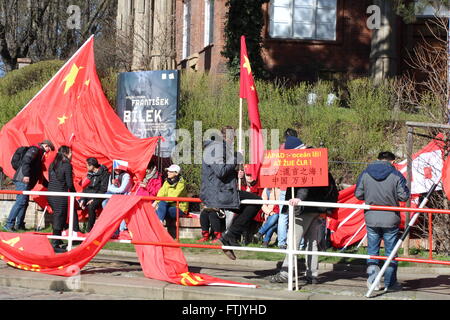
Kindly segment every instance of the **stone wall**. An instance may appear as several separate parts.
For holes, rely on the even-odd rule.
[[[46,213],[44,219],[43,217],[44,211],[34,201],[30,200],[29,205],[26,212],[25,221],[25,225],[27,229],[35,229],[41,221],[41,229],[49,226],[51,222],[51,215]],[[12,194],[0,194],[0,222],[2,225],[6,223],[9,213],[15,202],[16,195]]]

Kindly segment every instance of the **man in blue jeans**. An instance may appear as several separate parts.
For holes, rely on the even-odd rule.
[[[14,183],[17,191],[23,191],[32,190],[39,180],[46,187],[48,186],[48,182],[43,176],[43,169],[44,155],[51,150],[54,151],[54,147],[51,141],[45,140],[36,146],[30,146],[23,156],[13,178]],[[25,230],[25,215],[28,205],[29,199],[28,195],[19,194],[16,198],[16,201],[12,208],[8,217],[6,225],[4,227],[5,230],[11,232],[17,230]]]
[[[406,184],[406,179],[399,171],[394,168],[395,154],[388,152],[380,152],[377,160],[372,163],[362,172],[358,178],[355,191],[355,197],[369,205],[398,206],[400,201],[407,201],[410,195],[410,192]],[[368,254],[372,256],[379,256],[381,239],[384,239],[385,255],[389,256],[394,248],[397,241],[400,222],[400,212],[372,210],[365,210],[365,219],[368,243]],[[386,270],[384,277],[385,292],[402,290],[402,286],[397,280],[397,261],[392,261]],[[367,285],[369,289],[380,271],[380,269],[378,265],[379,261],[375,259],[368,259],[367,264],[367,270],[368,276]],[[380,290],[379,285],[375,289]]]

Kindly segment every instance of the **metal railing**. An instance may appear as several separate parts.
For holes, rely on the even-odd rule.
[[[277,249],[231,246],[170,243],[147,242],[128,240],[119,240],[111,239],[110,242],[114,242],[129,243],[137,245],[153,245],[177,247],[184,247],[249,251],[276,253],[282,253],[288,255],[288,290],[293,290],[294,271],[297,276],[297,270],[296,255],[314,255],[334,257],[341,257],[367,259],[389,260],[386,256],[373,256],[361,254],[342,253],[338,253],[319,251],[296,250],[295,237],[294,206],[290,206],[289,201],[271,200],[242,200],[241,204],[252,204],[285,205],[289,207],[288,232],[288,236],[287,249]],[[112,194],[101,194],[41,191],[26,191],[0,190],[0,194],[22,194],[34,196],[40,195],[49,196],[60,196],[69,197],[69,227],[67,236],[62,236],[48,235],[48,239],[59,239],[68,241],[67,250],[72,250],[73,245],[73,241],[82,241],[87,238],[76,236],[73,231],[74,205],[76,197],[95,198],[103,198],[108,199],[112,197]],[[320,207],[339,208],[349,208],[367,210],[400,211],[407,212],[450,214],[450,210],[422,208],[412,208],[388,206],[381,206],[361,204],[348,204],[306,201],[302,201],[297,205],[302,206]],[[181,198],[141,196],[141,200],[150,200],[171,201],[175,202],[178,208],[179,202],[202,202],[197,198]],[[443,261],[427,259],[397,258],[392,260],[419,263],[450,265],[450,261]],[[177,210],[177,227],[179,226],[179,210]],[[118,195],[126,197],[128,195]],[[298,284],[296,281],[296,286],[298,289]]]

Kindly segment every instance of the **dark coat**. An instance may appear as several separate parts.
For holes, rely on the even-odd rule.
[[[73,169],[71,163],[68,161],[63,161],[56,170],[52,167],[49,171],[49,180],[48,191],[71,192],[76,192],[73,182]]]
[[[103,165],[100,165],[99,169],[96,173],[92,172],[88,173],[88,178],[91,180],[89,184],[83,191],[83,193],[99,193],[103,194],[107,192],[109,181],[109,177],[110,175],[107,168]]]
[[[240,205],[240,201],[237,185],[237,172],[236,167],[238,163],[238,155],[227,149],[223,141],[207,141],[203,152],[202,171],[202,178],[200,198],[205,205],[209,208],[238,209]]]
[[[316,187],[294,187],[294,198],[297,198],[303,201],[320,202],[331,202],[328,196],[334,184],[334,179],[330,173],[328,175],[329,182],[330,182],[328,186]],[[294,211],[295,215],[302,214],[315,213],[319,214],[323,213],[327,213],[331,208],[322,207],[302,206],[295,206]],[[289,201],[292,197],[292,188],[288,187],[286,192],[285,201]],[[288,212],[289,206],[283,206],[283,212]]]
[[[43,156],[45,151],[42,147],[38,146],[31,146],[27,151],[23,157],[22,161],[13,178],[13,180],[18,181],[22,181],[24,177],[29,177],[29,183],[27,189],[32,190],[39,180],[46,187],[48,186],[48,182],[43,176]]]
[[[67,159],[66,161],[61,162],[59,166],[55,169],[51,166],[49,173],[49,178],[48,191],[63,192],[76,192],[73,184],[72,165]],[[68,198],[61,196],[48,196],[48,201],[54,213],[54,221],[53,226],[54,230],[61,231],[63,228],[66,220],[66,216],[68,208]]]

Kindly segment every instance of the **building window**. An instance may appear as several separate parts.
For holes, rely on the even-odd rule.
[[[214,0],[205,0],[205,7],[204,18],[205,16],[204,25],[204,45],[205,47],[213,43],[213,39],[214,19]]]
[[[191,1],[189,0],[185,0],[183,4],[183,34],[182,55],[182,59],[183,59],[187,58],[190,54],[190,42],[191,20]]]
[[[272,38],[295,39],[322,40],[336,40],[336,28],[337,6],[337,0],[271,0],[270,5],[270,29],[269,33]]]

